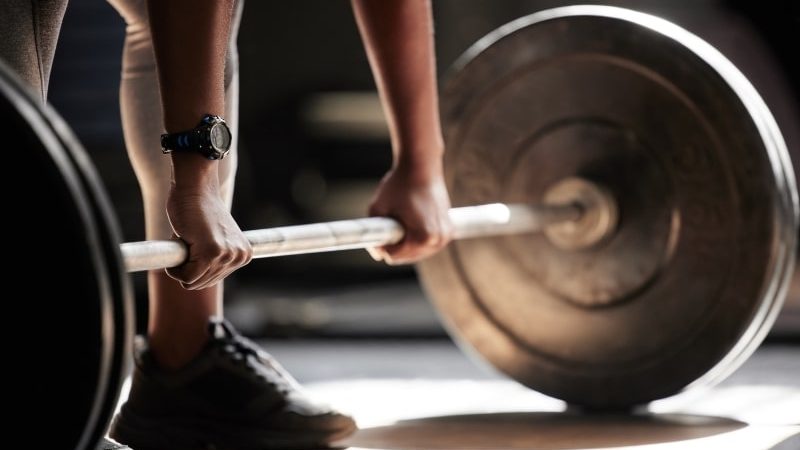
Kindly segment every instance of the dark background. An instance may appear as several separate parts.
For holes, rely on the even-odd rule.
[[[362,216],[373,186],[391,162],[387,134],[375,102],[374,85],[347,0],[298,0],[287,2],[252,0],[246,3],[240,35],[241,83],[240,165],[234,214],[244,229]],[[258,262],[238,272],[228,284],[229,314],[251,333],[279,336],[316,334],[333,335],[442,335],[442,331],[415,284],[412,268],[390,268],[372,262],[364,251],[292,257]],[[117,98],[124,24],[112,7],[100,0],[72,0],[67,13],[52,75],[50,100],[73,128],[94,159],[112,197],[127,241],[144,238],[138,189],[124,151]],[[607,3],[655,13],[680,24],[717,46],[751,79],[767,101],[780,124],[796,164],[800,167],[800,120],[798,114],[798,7],[795,2],[685,0],[586,2]],[[523,15],[568,2],[551,0],[434,0],[439,74],[446,76],[447,68],[469,45],[494,28]],[[329,98],[344,99],[351,106],[332,115],[319,116],[319,105]],[[140,312],[144,312],[144,276],[135,276]]]

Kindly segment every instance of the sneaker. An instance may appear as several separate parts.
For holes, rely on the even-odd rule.
[[[131,450],[130,447],[120,444],[110,439],[103,438],[99,444],[97,445],[96,450]]]
[[[112,422],[110,436],[139,450],[160,450],[178,448],[182,450],[240,450],[307,449],[328,447],[334,442],[352,434],[357,429],[354,420],[327,407],[312,403],[304,394],[301,387],[274,359],[251,341],[238,334],[228,322],[214,319],[209,324],[210,340],[199,355],[185,367],[175,372],[161,370],[146,347],[144,339],[137,339],[136,364],[129,398]]]

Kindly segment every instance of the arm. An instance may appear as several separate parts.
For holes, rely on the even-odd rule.
[[[194,128],[204,113],[224,115],[224,64],[233,5],[232,0],[148,0],[148,10],[158,72],[165,128],[169,133]],[[212,286],[236,269],[250,260],[252,250],[219,194],[218,162],[208,160],[199,155],[184,153],[172,153],[172,182],[167,204],[167,212],[175,234],[186,243],[189,249],[189,259],[183,266],[168,270],[168,274],[182,283],[185,288],[200,289]]]
[[[370,214],[393,216],[405,226],[406,234],[404,240],[398,244],[377,250],[379,257],[393,263],[409,262],[428,256],[448,243],[452,227],[447,214],[450,204],[442,173],[443,142],[439,118],[431,7],[428,0],[353,0],[354,11],[366,49],[390,128],[394,165],[381,182],[370,208]]]

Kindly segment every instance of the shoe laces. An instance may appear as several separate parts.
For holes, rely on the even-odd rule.
[[[296,381],[290,377],[275,359],[252,341],[239,333],[226,319],[213,319],[209,324],[209,334],[221,343],[225,352],[235,361],[247,367],[250,371],[274,386],[284,395],[299,387]],[[268,369],[265,373],[258,370],[258,365],[264,366]]]

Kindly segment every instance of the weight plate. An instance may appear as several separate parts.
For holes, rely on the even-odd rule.
[[[444,252],[419,265],[420,277],[453,334],[511,377],[541,392],[590,408],[625,408],[677,393],[697,380],[713,383],[734,370],[760,343],[780,308],[794,260],[798,226],[797,197],[793,173],[782,137],[765,104],[742,74],[716,50],[692,34],[662,19],[625,9],[601,6],[575,6],[542,11],[507,24],[479,41],[458,62],[443,90],[442,113],[447,145],[446,177],[455,206],[493,202],[542,202],[547,189],[567,177],[580,177],[604,187],[615,197],[620,218],[614,235],[587,249],[566,250],[539,234],[453,242]]]
[[[70,159],[74,165],[92,211],[94,220],[98,225],[97,230],[106,264],[110,284],[113,330],[104,338],[112,342],[109,346],[111,351],[109,367],[107,391],[102,403],[98,430],[101,437],[105,432],[119,400],[119,395],[123,384],[130,371],[132,340],[135,330],[135,309],[130,276],[126,273],[120,252],[120,244],[122,237],[112,205],[93,164],[77,138],[62,119],[45,114],[45,118],[53,129]]]
[[[19,191],[10,196],[15,219],[22,222],[26,247],[14,264],[10,280],[29,280],[33,274],[44,281],[29,288],[31,297],[19,299],[15,304],[16,316],[26,318],[26,325],[51,341],[44,345],[55,346],[59,358],[48,357],[52,352],[32,351],[24,364],[26,376],[19,386],[26,386],[27,395],[16,397],[26,402],[18,410],[30,410],[30,405],[35,405],[36,417],[30,417],[28,423],[36,423],[49,418],[58,422],[49,427],[48,444],[60,448],[93,450],[103,434],[116,404],[128,354],[132,320],[130,288],[119,257],[119,236],[107,201],[80,145],[60,118],[47,107],[42,107],[8,69],[0,63],[0,113],[5,130],[13,130],[20,151],[15,154],[14,179],[30,180],[32,188],[18,186]],[[69,360],[66,366],[56,365],[60,358]],[[42,374],[51,378],[46,382],[41,381]]]

